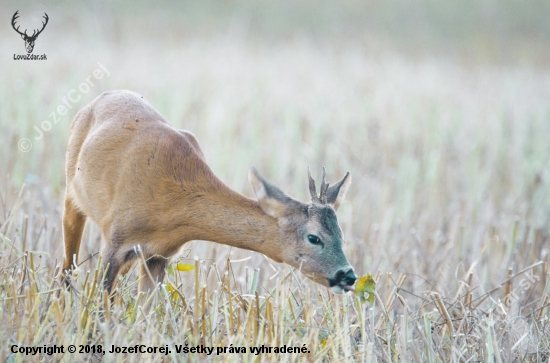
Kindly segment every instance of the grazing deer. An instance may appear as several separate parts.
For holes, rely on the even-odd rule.
[[[113,91],[102,94],[77,113],[72,124],[66,157],[66,189],[63,228],[65,250],[64,273],[77,263],[84,225],[88,217],[99,225],[106,243],[102,253],[103,265],[107,269],[103,287],[110,292],[118,274],[127,272],[135,259],[145,260],[140,269],[140,291],[152,290],[158,282],[162,282],[168,260],[187,242],[193,240],[206,240],[262,253],[278,262],[284,262],[299,269],[311,279],[329,288],[336,293],[352,290],[357,277],[342,250],[343,235],[335,214],[352,180],[349,172],[337,183],[330,187],[325,181],[325,171],[318,196],[314,181],[308,171],[312,203],[306,204],[293,199],[261,177],[254,168],[248,175],[258,201],[249,199],[232,190],[217,178],[207,164],[196,138],[189,132],[176,130],[141,95],[128,91]]]
[[[43,31],[47,24],[49,19],[49,18],[46,12],[44,16],[45,22],[42,22],[42,29],[38,30],[34,30],[32,35],[30,37],[27,33],[27,29],[23,32],[19,31],[19,25],[16,29],[16,21],[19,16],[17,10],[13,15],[11,23],[13,28],[17,33],[21,35],[22,39],[25,41],[25,45],[27,53],[31,54],[34,48],[35,42],[39,34]]]

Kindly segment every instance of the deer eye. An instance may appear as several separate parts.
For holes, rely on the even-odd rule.
[[[308,241],[312,244],[314,245],[318,245],[323,246],[323,244],[320,239],[319,237],[310,234],[310,235],[307,236]]]

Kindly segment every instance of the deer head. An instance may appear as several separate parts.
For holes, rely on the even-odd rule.
[[[34,47],[35,41],[38,36],[44,29],[47,24],[49,19],[47,14],[44,15],[45,20],[42,24],[42,29],[38,30],[34,30],[32,35],[30,37],[27,33],[27,30],[24,32],[19,31],[19,25],[16,29],[16,20],[19,16],[17,10],[12,19],[12,26],[15,31],[20,34],[22,38],[25,42],[25,45],[27,53],[32,53]]]
[[[317,194],[315,184],[308,167],[309,187],[312,201],[308,204],[300,202],[290,197],[275,186],[263,179],[254,168],[248,175],[261,208],[267,214],[276,219],[281,233],[286,241],[282,249],[280,259],[286,263],[298,269],[313,281],[329,287],[332,292],[337,293],[353,290],[353,286],[357,278],[342,249],[342,245],[344,238],[335,213],[344,198],[351,181],[351,177],[349,172],[338,182],[332,186],[325,182],[326,174],[323,167],[322,180],[319,196]]]

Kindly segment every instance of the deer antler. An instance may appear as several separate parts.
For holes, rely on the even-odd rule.
[[[16,23],[16,19],[19,17],[18,12],[19,11],[16,11],[12,18],[12,26],[15,31],[21,35],[27,36],[26,31],[25,32],[25,33],[20,32],[19,29],[20,26],[16,27],[18,28],[15,27]]]
[[[316,193],[315,181],[314,180],[311,175],[310,169],[308,165],[308,171],[309,187],[310,193],[312,200],[313,203],[320,203],[320,201]]]
[[[327,199],[326,195],[329,185],[329,183],[326,183],[326,172],[324,166],[322,169],[322,180],[320,188],[320,199],[322,204],[326,204],[327,203]]]
[[[324,166],[322,169],[322,180],[320,188],[320,194],[318,197],[316,190],[315,182],[311,175],[310,169],[308,166],[308,170],[309,188],[311,197],[313,203],[323,204],[327,204],[327,197],[326,195],[329,185],[326,181],[326,172]]]
[[[43,17],[45,18],[45,22],[43,22],[43,26],[41,30],[39,30],[36,34],[36,30],[33,31],[33,35],[30,37],[32,38],[36,37],[43,31],[46,26],[48,22],[49,18],[46,12],[45,15]]]

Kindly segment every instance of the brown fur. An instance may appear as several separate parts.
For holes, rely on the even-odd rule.
[[[297,267],[292,245],[287,241],[296,239],[296,231],[302,224],[310,222],[307,215],[307,206],[281,193],[274,197],[268,193],[258,202],[234,192],[217,178],[206,163],[198,142],[191,133],[174,129],[141,95],[128,91],[114,91],[102,94],[79,112],[73,120],[66,158],[66,173],[67,185],[63,223],[65,251],[64,271],[70,269],[77,262],[82,233],[87,217],[98,224],[106,242],[102,255],[104,267],[109,266],[104,284],[107,291],[111,290],[119,271],[127,271],[129,267],[142,253],[147,262],[148,272],[143,265],[141,271],[140,290],[152,290],[157,282],[162,281],[167,261],[187,242],[193,240],[207,240],[263,253],[277,262],[285,261]],[[326,281],[334,271],[325,272],[318,266],[305,269],[318,275],[315,280],[327,285]],[[250,176],[257,195],[259,187],[271,187],[254,171]],[[278,215],[267,213],[261,202],[279,208]],[[300,225],[292,227],[297,221],[293,214],[300,215],[303,220]],[[138,244],[141,252],[136,253]]]

